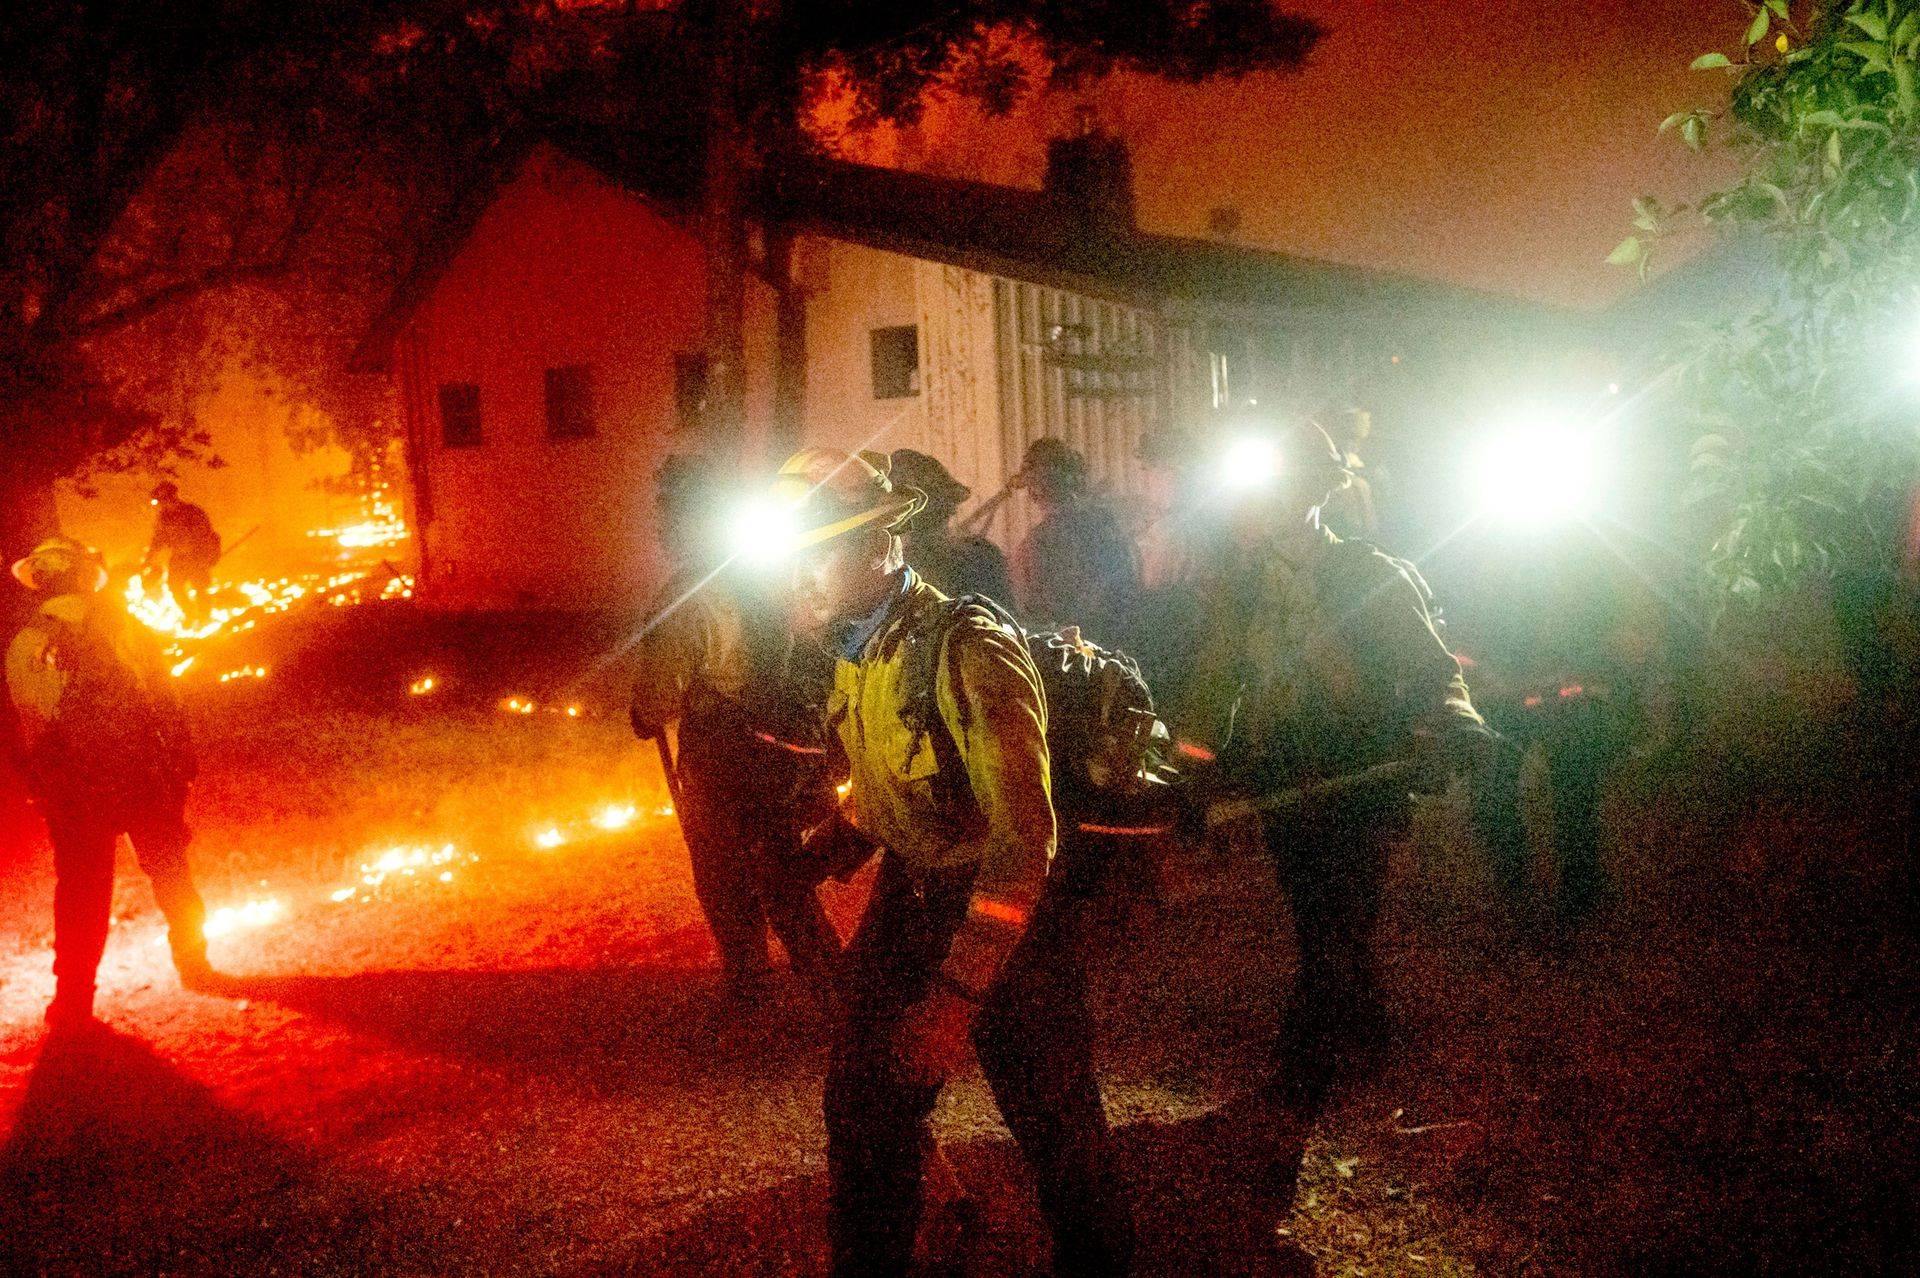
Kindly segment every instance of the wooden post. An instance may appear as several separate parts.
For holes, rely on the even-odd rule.
[[[745,18],[743,0],[712,0],[706,7],[707,19],[709,97],[700,222],[706,257],[706,312],[705,339],[708,361],[704,434],[710,447],[737,455],[745,435],[745,325],[746,211],[744,170],[747,159],[737,90],[744,54]]]
[[[765,233],[766,266],[776,297],[775,365],[773,372],[773,416],[770,451],[776,461],[800,447],[804,421],[808,365],[806,296],[793,272],[794,236],[789,228],[769,221]]]

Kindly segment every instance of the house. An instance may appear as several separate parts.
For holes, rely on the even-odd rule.
[[[469,200],[369,333],[359,363],[396,379],[405,411],[421,557],[420,595],[448,606],[632,607],[662,576],[652,538],[651,476],[669,452],[706,450],[757,466],[776,462],[774,362],[782,298],[803,313],[786,340],[804,346],[804,396],[788,436],[831,447],[916,448],[942,458],[980,501],[1003,488],[1031,439],[1057,435],[1085,451],[1096,479],[1117,494],[1137,489],[1141,439],[1256,401],[1299,411],[1422,400],[1414,382],[1461,351],[1532,350],[1548,327],[1537,308],[1412,279],[1205,241],[1148,234],[1134,226],[1128,153],[1118,139],[1094,131],[1053,142],[1045,187],[1017,189],[816,159],[784,169],[755,194],[757,244],[773,226],[792,238],[790,269],[752,275],[747,295],[747,420],[742,439],[708,440],[702,427],[705,260],[686,198],[646,165],[623,162],[612,149],[542,140]],[[991,531],[1010,540],[1029,517],[1018,500],[1001,508]]]

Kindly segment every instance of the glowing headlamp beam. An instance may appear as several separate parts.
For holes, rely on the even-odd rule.
[[[1236,441],[1227,448],[1220,461],[1219,478],[1225,487],[1244,491],[1264,486],[1277,477],[1280,471],[1280,457],[1278,447],[1272,440],[1256,436],[1250,436]]]

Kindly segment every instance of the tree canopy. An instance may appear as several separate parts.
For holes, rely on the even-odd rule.
[[[1920,104],[1916,97],[1920,4],[1912,0],[1821,0],[1796,18],[1787,0],[1754,4],[1738,53],[1706,52],[1692,66],[1704,73],[1734,78],[1728,109],[1678,111],[1659,126],[1695,150],[1724,149],[1739,161],[1739,180],[1687,209],[1636,201],[1636,233],[1617,248],[1612,260],[1644,270],[1660,237],[1681,217],[1700,217],[1727,236],[1758,240],[1765,248],[1770,274],[1759,298],[1733,314],[1693,324],[1668,352],[1673,408],[1693,437],[1688,504],[1701,523],[1705,575],[1715,609],[1768,607],[1815,581],[1853,573],[1886,573],[1896,563],[1920,439]]]

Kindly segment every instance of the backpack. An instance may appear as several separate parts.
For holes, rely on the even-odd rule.
[[[1047,709],[1047,743],[1063,854],[1089,841],[1081,835],[1137,836],[1161,833],[1172,826],[1165,814],[1167,729],[1154,712],[1152,694],[1132,657],[1088,642],[1075,627],[1030,634],[998,604],[980,595],[945,600],[917,623],[905,661],[902,718],[910,729],[926,736],[943,759],[940,775],[963,778],[951,736],[941,723],[937,701],[937,666],[955,624],[969,617],[986,617],[1021,637],[1039,673]]]
[[[138,675],[116,652],[112,635],[92,626],[44,616],[35,621],[49,632],[47,660],[67,677],[48,731],[35,748],[32,769],[38,782],[55,789],[96,794],[135,794],[172,783],[180,768],[180,743]]]

